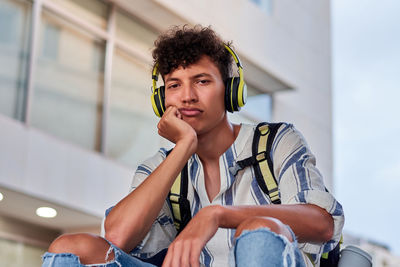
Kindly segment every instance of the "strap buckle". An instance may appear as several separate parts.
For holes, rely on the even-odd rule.
[[[256,162],[261,162],[267,159],[267,152],[265,151],[261,151],[263,152],[259,152],[255,157],[255,159],[258,161]]]

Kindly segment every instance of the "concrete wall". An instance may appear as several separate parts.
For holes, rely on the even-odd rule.
[[[128,191],[133,173],[131,169],[125,167],[94,152],[75,146],[35,129],[27,127],[20,123],[0,115],[0,186],[8,188],[73,209],[79,210],[97,217],[103,217],[105,209],[109,207],[124,196]]]

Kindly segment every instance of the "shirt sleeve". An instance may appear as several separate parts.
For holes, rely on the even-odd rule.
[[[344,223],[344,214],[341,204],[326,190],[321,173],[317,170],[315,157],[311,152],[302,134],[298,131],[290,124],[283,124],[278,131],[272,147],[272,156],[274,164],[274,173],[279,183],[279,189],[281,200],[283,204],[314,204],[324,209],[332,216],[334,223],[334,233],[332,239],[328,242],[319,244],[313,243],[300,243],[298,247],[306,253],[319,254],[332,250],[340,240]]]
[[[173,219],[169,203],[168,203],[167,199],[164,203],[162,208],[159,213],[150,230],[142,241],[128,254],[144,259],[148,259],[154,256],[161,251],[167,248],[174,239],[176,235],[176,230],[174,226]],[[134,191],[160,164],[166,157],[166,150],[161,148],[154,156],[148,159],[138,166],[133,177],[130,189],[130,192]],[[111,208],[106,211],[106,216],[107,216]]]

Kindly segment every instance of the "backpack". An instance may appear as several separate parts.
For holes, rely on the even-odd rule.
[[[278,184],[273,172],[273,163],[271,157],[271,147],[276,134],[279,128],[284,123],[270,123],[262,122],[257,125],[254,135],[252,145],[252,156],[237,162],[235,166],[230,168],[230,172],[236,175],[238,171],[250,166],[254,167],[255,177],[260,188],[271,200],[272,204],[281,204],[278,188]],[[174,220],[174,224],[178,234],[183,230],[191,218],[190,204],[187,198],[188,188],[188,165],[187,163],[176,179],[169,193],[169,199]],[[340,243],[331,251],[322,254],[320,261],[320,267],[330,267],[337,266],[340,254]],[[171,150],[166,153],[169,154]]]

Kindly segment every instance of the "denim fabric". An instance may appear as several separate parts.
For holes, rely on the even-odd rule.
[[[297,242],[292,231],[290,229],[294,241],[290,242],[286,237],[276,234],[268,229],[266,227],[251,231],[244,231],[236,240],[233,250],[231,250],[230,259],[230,267],[263,267],[267,266],[276,267],[306,267],[301,253],[297,245]]]
[[[306,267],[300,251],[297,246],[297,242],[293,233],[290,229],[294,242],[290,242],[287,238],[276,234],[265,228],[261,228],[253,231],[245,231],[236,239],[235,244],[229,256],[230,267],[263,267],[267,266],[278,267]],[[81,264],[78,256],[70,253],[62,253],[58,254],[46,252],[43,256],[43,263],[42,267],[83,267],[88,266],[111,267],[155,267],[156,265],[144,262],[126,253],[111,243],[111,247],[114,251],[115,259],[108,262],[105,254],[105,263],[86,265]]]
[[[111,244],[111,247],[114,251],[115,259],[107,262],[107,255],[105,255],[105,263],[84,265],[80,263],[79,257],[73,254],[69,253],[62,253],[58,254],[46,252],[42,257],[43,261],[42,267],[83,267],[87,266],[110,267],[123,267],[127,266],[132,267],[154,267],[156,266],[142,261],[126,253],[117,247]]]

